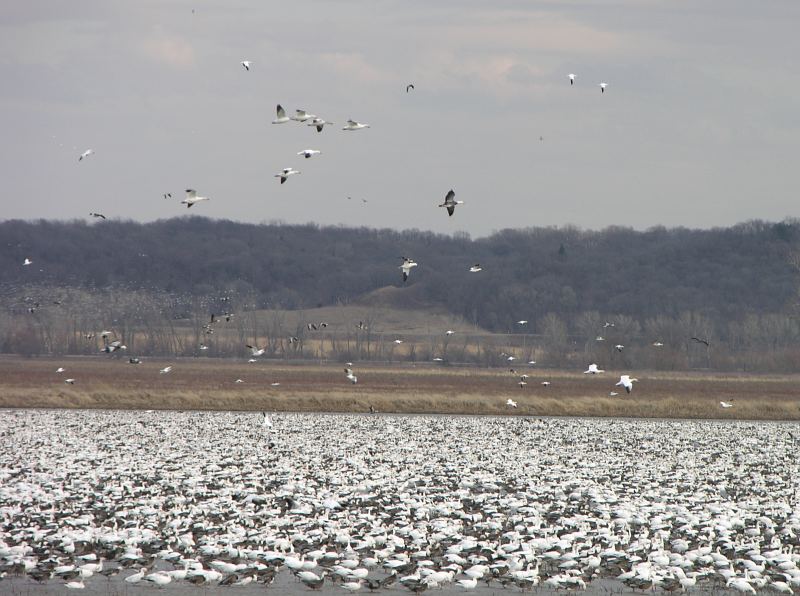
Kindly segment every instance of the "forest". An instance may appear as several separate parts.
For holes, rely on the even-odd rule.
[[[602,334],[604,322],[616,322],[612,331],[627,341],[644,345],[659,339],[681,345],[678,358],[667,358],[673,368],[696,367],[790,369],[798,363],[796,353],[800,336],[797,319],[800,224],[796,219],[775,223],[753,221],[726,228],[703,230],[655,227],[642,232],[617,226],[594,232],[570,227],[502,230],[484,238],[473,239],[463,232],[448,236],[424,231],[243,223],[188,216],[146,223],[127,221],[0,221],[0,292],[3,318],[0,324],[0,351],[20,353],[19,338],[52,324],[54,308],[70,302],[72,328],[120,324],[120,314],[149,321],[205,320],[211,311],[275,309],[298,310],[363,301],[371,292],[392,286],[403,289],[402,307],[420,310],[437,307],[483,330],[498,334],[531,334],[529,347],[546,344],[545,358],[558,365]],[[689,335],[714,341],[714,357],[685,343]],[[405,255],[418,263],[404,284],[399,267]],[[44,346],[38,350],[81,352],[77,345]],[[117,306],[113,322],[100,315],[110,302]],[[476,263],[483,269],[478,273],[468,271]]]

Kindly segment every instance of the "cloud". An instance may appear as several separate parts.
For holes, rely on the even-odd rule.
[[[146,56],[159,63],[167,65],[174,68],[187,68],[193,66],[195,62],[195,53],[193,47],[185,40],[179,37],[173,37],[159,36],[149,38],[144,41],[142,48]]]

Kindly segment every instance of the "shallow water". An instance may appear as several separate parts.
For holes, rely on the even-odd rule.
[[[511,562],[527,570],[537,566],[539,582],[556,573],[574,549],[590,593],[630,592],[631,588],[609,579],[659,554],[674,555],[669,565],[652,564],[656,578],[674,575],[680,554],[673,541],[686,540],[689,550],[708,543],[737,561],[748,557],[743,545],[766,552],[780,541],[787,547],[800,535],[799,424],[779,423],[584,419],[538,419],[431,416],[275,414],[269,429],[257,413],[8,410],[0,413],[0,509],[7,576],[0,584],[0,593],[43,594],[68,592],[61,578],[39,584],[24,575],[12,578],[23,563],[47,568],[47,558],[70,565],[78,554],[96,553],[105,558],[106,569],[117,567],[125,551],[141,555],[131,568],[111,578],[90,576],[82,593],[136,594],[158,589],[172,594],[264,591],[263,584],[244,587],[196,586],[177,580],[161,590],[152,585],[129,585],[120,579],[147,565],[149,572],[181,568],[155,554],[175,552],[206,570],[214,560],[239,562],[252,572],[256,565],[276,566],[272,558],[321,549],[339,553],[325,568],[350,558],[378,560],[369,569],[369,578],[386,577],[382,563],[404,553],[438,571],[451,563],[444,555],[455,551],[465,559],[486,556],[488,565]],[[268,589],[289,594],[311,591],[283,567]],[[471,593],[490,594],[521,591],[500,567],[497,579]],[[702,572],[697,588],[719,586],[718,566],[699,563],[684,570]],[[321,593],[346,593],[326,578]],[[451,584],[432,593],[460,593],[465,590]],[[380,591],[406,593],[410,590],[397,583]],[[609,551],[593,568],[587,557]],[[544,559],[543,553],[556,551],[559,559]],[[413,562],[404,575],[420,568]]]

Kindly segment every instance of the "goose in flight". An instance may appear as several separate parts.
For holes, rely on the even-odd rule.
[[[407,257],[401,257],[403,260],[403,264],[399,267],[402,271],[403,277],[403,282],[406,282],[409,276],[410,272],[412,268],[418,265],[414,260]]]
[[[709,341],[706,339],[695,337],[691,337],[690,339],[698,343],[704,344],[707,347],[711,346],[710,345]]]
[[[612,390],[609,394],[610,397],[613,397],[618,395],[618,393],[613,391]]]
[[[608,85],[607,83],[603,82],[599,83],[599,85],[601,89],[601,93],[604,93],[605,89]]]
[[[251,356],[256,357],[263,355],[265,352],[265,348],[260,348],[260,350],[257,346],[253,346],[248,344],[245,346],[251,350]]]
[[[296,174],[300,174],[301,172],[294,169],[290,167],[282,169],[282,172],[275,174],[274,177],[280,178],[280,184],[284,184],[288,178],[288,177]]]
[[[100,218],[104,220],[106,219],[106,216],[104,214],[92,212],[88,214],[89,215],[96,218]]]
[[[520,320],[515,323],[519,325],[524,325],[528,323],[528,320]]]
[[[285,123],[290,121],[290,118],[286,114],[284,109],[279,103],[276,108],[277,118],[271,122],[274,124],[280,124]]]
[[[345,368],[344,371],[347,379],[351,381],[352,385],[357,383],[357,378],[354,374],[351,368]]]
[[[127,346],[123,345],[121,341],[115,340],[116,341],[108,342],[100,352],[108,353],[112,353],[118,350],[126,350]]]
[[[447,194],[443,203],[438,206],[441,207],[446,207],[449,216],[453,216],[456,205],[463,204],[463,201],[455,201],[455,195],[454,190],[451,189]]]
[[[591,363],[588,368],[584,373],[585,374],[596,374],[606,372],[602,369],[599,369],[597,364]]]
[[[734,404],[730,402],[720,401],[720,406],[724,409],[732,408]]]
[[[316,127],[317,132],[322,132],[325,125],[331,125],[335,123],[324,120],[324,119],[320,118],[316,118],[316,117],[307,124],[307,126],[312,126]]]
[[[454,334],[456,332],[452,330],[447,330],[446,333],[447,336],[450,336]]]
[[[61,373],[65,372],[66,369],[62,367],[58,367],[56,371],[57,373]]]
[[[31,259],[27,258],[25,258],[23,264],[23,266],[29,266],[34,263],[33,262]]]
[[[136,365],[141,364],[141,360],[140,359],[135,357],[131,357],[128,362],[131,364]]]
[[[547,387],[551,386],[551,382],[547,381],[540,382],[542,386]]]
[[[160,369],[159,373],[162,374],[167,374],[172,370],[172,366],[167,366],[167,367]]]
[[[306,159],[310,158],[315,155],[321,154],[320,150],[309,149],[305,149],[297,153],[297,155],[303,155]]]
[[[415,89],[415,88],[414,84],[410,83],[406,86],[406,92],[408,93],[410,89]]]
[[[618,344],[614,346],[615,348],[618,352],[622,352],[624,350],[625,346],[621,344]]]
[[[344,130],[358,130],[371,127],[370,125],[365,123],[360,123],[348,118],[347,125],[341,129]]]
[[[630,394],[633,388],[633,383],[639,380],[635,378],[632,378],[628,375],[621,375],[620,380],[615,386],[623,386],[628,394]]]
[[[185,199],[181,201],[181,204],[187,205],[187,208],[191,208],[194,204],[202,201],[206,201],[211,200],[207,197],[197,196],[197,192],[193,189],[186,189],[187,194]]]
[[[252,63],[252,61],[246,60],[242,61],[240,63],[246,71],[249,71]]]
[[[475,273],[478,272],[482,271],[482,268],[479,263],[478,265],[476,262],[476,264],[470,267],[469,272]]]
[[[665,344],[659,341],[656,341],[655,343],[654,341],[652,345],[655,347],[663,347],[664,345]]]
[[[67,384],[74,385],[76,380],[73,378],[67,378],[69,379],[65,379],[64,383]]]
[[[573,85],[576,77],[576,75],[572,73],[571,73],[567,75],[570,81],[570,84]]]
[[[518,406],[517,402],[516,402],[510,398],[508,398],[506,404],[506,406],[513,408],[517,408]]]
[[[303,109],[296,109],[295,112],[296,112],[294,116],[290,117],[291,120],[299,122],[305,122],[316,118],[316,115],[308,113]]]
[[[172,197],[171,193],[163,193],[163,198],[166,199],[170,198],[171,199]]]
[[[94,150],[92,149],[88,149],[82,153],[79,157],[78,161],[82,161],[83,159],[87,158],[93,154]]]
[[[399,344],[398,345],[403,343],[403,340],[399,339],[395,339],[394,342],[395,344]]]

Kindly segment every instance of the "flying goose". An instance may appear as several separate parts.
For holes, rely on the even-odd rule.
[[[625,347],[625,346],[621,344],[618,344],[613,347],[619,352],[622,352]]]
[[[206,201],[211,200],[207,197],[197,196],[196,190],[192,189],[186,189],[187,195],[185,199],[181,201],[181,204],[186,204],[187,208],[191,208],[194,204],[202,201]]]
[[[172,370],[172,366],[167,366],[167,367],[160,369],[159,373],[162,374],[167,374]]]
[[[704,344],[707,347],[711,346],[710,345],[709,341],[706,339],[695,337],[691,337],[690,339],[698,343]]]
[[[65,379],[64,382],[66,384],[74,385],[76,380],[73,378],[67,378],[69,379]]]
[[[304,109],[296,109],[296,114],[289,119],[299,122],[304,122],[317,118],[314,114],[307,113]]]
[[[358,130],[370,127],[370,124],[360,123],[348,118],[347,125],[341,129],[344,130]]]
[[[246,343],[246,347],[250,349],[251,351],[251,355],[254,357],[260,356],[264,354],[265,352],[265,348],[260,348],[260,350],[257,346],[253,346]]]
[[[469,272],[473,272],[473,273],[482,271],[482,268],[479,263],[478,265],[476,262],[476,264],[470,267]]]
[[[246,60],[242,61],[240,63],[244,68],[247,72],[248,70],[249,72],[252,61]]]
[[[351,368],[345,368],[344,371],[347,379],[351,381],[352,385],[357,383],[357,378],[354,374]]]
[[[634,382],[638,382],[638,379],[632,378],[628,375],[621,375],[620,380],[615,386],[623,386],[628,394],[630,394],[632,390]]]
[[[305,149],[297,153],[297,155],[303,155],[306,159],[310,158],[315,155],[319,154],[322,152],[319,150],[309,149]]]
[[[573,85],[576,77],[576,75],[572,73],[571,73],[567,75],[570,81],[570,84]]]
[[[516,402],[510,398],[508,398],[506,404],[509,407],[513,408],[517,408],[518,406],[517,402]]]
[[[276,109],[277,117],[276,119],[272,121],[272,124],[280,124],[285,123],[290,121],[290,118],[286,115],[285,111],[282,106],[278,104]]]
[[[106,216],[100,213],[91,212],[89,215],[96,218],[100,218],[104,220],[106,219]]]
[[[408,93],[410,89],[415,89],[415,88],[414,84],[411,84],[411,83],[406,86],[406,92]]]
[[[589,365],[588,369],[583,373],[586,374],[596,374],[606,372],[602,369],[599,369],[597,364],[594,364],[594,363]]]
[[[418,265],[414,260],[407,257],[401,257],[403,260],[403,264],[398,268],[401,268],[403,276],[403,282],[406,282],[409,276],[410,272],[412,268]]]
[[[720,401],[720,406],[724,409],[730,408],[733,407],[734,404],[730,402]]]
[[[31,259],[27,258],[25,258],[23,264],[23,266],[28,266],[34,263],[33,262]]]
[[[307,123],[307,126],[312,126],[316,127],[317,132],[322,132],[325,125],[331,125],[335,123],[324,120],[324,119],[320,118],[315,118],[311,122]]]
[[[454,190],[451,189],[447,194],[443,203],[438,206],[441,207],[446,207],[449,216],[453,215],[456,205],[463,204],[463,201],[455,201],[455,195]]]
[[[82,161],[84,158],[88,158],[90,156],[94,153],[94,149],[88,149],[82,153],[79,157],[78,161]]]
[[[601,89],[601,93],[604,93],[605,89],[608,85],[607,83],[603,82],[599,83],[599,85]]]
[[[294,169],[290,167],[282,169],[282,172],[275,174],[274,177],[280,177],[280,184],[284,184],[288,177],[296,174],[300,174],[301,172]]]

